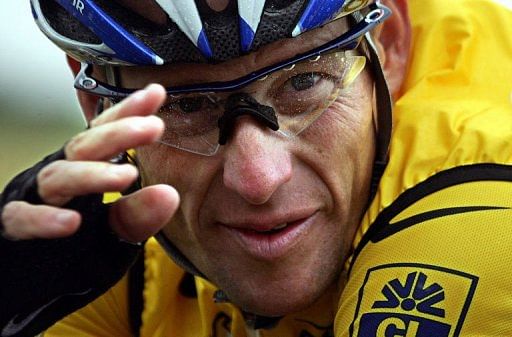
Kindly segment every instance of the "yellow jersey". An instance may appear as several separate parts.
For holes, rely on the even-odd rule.
[[[284,317],[273,328],[257,329],[248,327],[242,313],[230,303],[214,302],[215,286],[198,277],[192,278],[172,262],[154,239],[145,246],[144,305],[140,335],[144,337],[311,337],[374,337],[409,337],[512,336],[512,10],[505,1],[479,0],[409,0],[410,14],[413,26],[413,42],[412,57],[401,96],[394,105],[394,126],[389,163],[382,177],[376,196],[365,214],[354,242],[354,255],[347,263],[348,281],[341,294],[331,293],[307,311]],[[127,277],[99,298],[47,330],[45,336],[131,337],[128,309]]]

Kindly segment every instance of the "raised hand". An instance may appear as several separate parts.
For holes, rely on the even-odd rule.
[[[65,159],[52,162],[41,170],[37,176],[38,193],[44,204],[36,205],[23,201],[12,201],[6,204],[1,215],[4,236],[11,239],[58,238],[72,235],[81,225],[81,216],[79,212],[64,207],[69,201],[78,196],[114,191],[122,191],[131,185],[138,176],[138,169],[130,164],[113,164],[109,159],[128,149],[151,144],[158,140],[164,129],[162,120],[153,115],[158,109],[165,99],[165,90],[159,85],[153,84],[135,93],[120,103],[106,110],[90,123],[91,128],[73,137],[64,147]],[[116,201],[109,209],[109,223],[113,232],[123,239],[130,242],[138,242],[146,239],[155,233],[169,221],[179,204],[179,197],[175,189],[167,185],[154,185],[145,187]]]

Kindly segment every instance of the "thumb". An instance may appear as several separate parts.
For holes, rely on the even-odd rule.
[[[168,185],[154,185],[146,187],[120,199],[111,206],[109,217],[111,228],[121,239],[131,242],[140,242],[145,240],[154,235],[168,223],[178,208],[179,202],[179,196],[176,190],[172,187]]]

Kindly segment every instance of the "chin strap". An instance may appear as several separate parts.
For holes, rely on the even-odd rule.
[[[380,62],[374,48],[370,47],[371,62],[373,71],[375,78],[376,105],[377,109],[377,145],[371,181],[369,204],[372,201],[377,191],[380,180],[387,166],[389,155],[389,147],[392,131],[392,102],[387,83],[380,65]]]
[[[363,50],[369,59],[374,80],[377,115],[376,136],[377,145],[371,181],[369,204],[375,195],[382,176],[388,163],[389,153],[389,147],[391,139],[393,122],[392,117],[392,111],[393,103],[377,52],[375,45],[370,34],[367,33],[362,43]]]
[[[393,121],[392,120],[392,109],[393,105],[392,100],[384,74],[381,66],[380,59],[378,55],[373,40],[368,32],[365,36],[365,41],[368,43],[363,43],[363,47],[369,58],[375,85],[377,116],[377,145],[376,160],[385,163],[388,161],[389,146],[391,138]]]
[[[165,235],[162,231],[161,231],[154,236],[162,247],[163,246],[165,251],[174,262],[188,273],[192,275],[201,277],[207,279],[192,263],[189,259],[182,254],[179,250]],[[282,316],[276,317],[271,317],[263,316],[242,311],[243,316],[248,327],[255,329],[270,329],[276,326],[282,318]],[[215,303],[227,303],[231,301],[223,290],[218,289],[214,292],[213,299]]]
[[[199,276],[203,278],[207,279],[192,263],[169,239],[161,230],[155,236],[155,238],[158,242],[164,249],[170,258],[179,266],[187,272],[195,276]]]

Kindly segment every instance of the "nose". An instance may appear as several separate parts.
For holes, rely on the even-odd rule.
[[[274,131],[259,123],[253,117],[245,116],[238,119],[230,139],[224,148],[224,165],[223,180],[226,187],[237,193],[249,203],[257,205],[263,204],[268,201],[278,188],[291,179],[292,173],[291,155],[284,140],[272,135]]]

